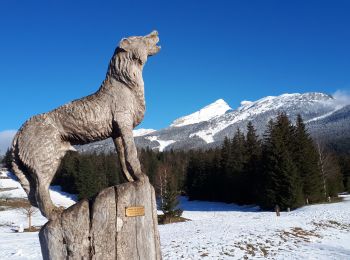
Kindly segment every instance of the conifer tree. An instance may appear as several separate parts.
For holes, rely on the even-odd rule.
[[[262,148],[262,162],[261,167],[262,173],[261,184],[259,190],[260,195],[258,199],[259,205],[264,209],[271,209],[275,207],[277,192],[276,188],[278,185],[278,158],[276,149],[275,144],[275,124],[272,119],[269,121],[264,134],[264,140]]]
[[[198,158],[196,155],[192,154],[189,160],[187,168],[186,189],[189,200],[199,199],[200,189],[200,181],[198,180],[200,169],[200,163]]]
[[[255,128],[250,120],[247,125],[247,133],[245,146],[246,148],[246,162],[244,166],[244,172],[245,180],[247,187],[247,194],[246,203],[250,204],[256,202],[255,198],[259,197],[259,193],[258,189],[262,181],[260,171],[261,164],[260,166],[261,160],[261,143],[259,139]]]
[[[164,215],[173,217],[177,217],[181,216],[182,212],[178,207],[179,203],[178,196],[179,195],[177,191],[172,188],[170,183],[170,181],[166,186],[164,193],[163,202],[161,206],[161,210],[162,210]]]
[[[230,184],[231,195],[230,202],[235,202],[241,204],[246,203],[248,193],[251,188],[248,184],[248,180],[245,175],[243,171],[246,163],[246,155],[245,136],[238,127],[232,140],[231,145],[231,153],[230,157],[231,163],[230,162],[231,167],[228,175],[229,179],[228,183]]]
[[[317,149],[314,143],[306,129],[305,125],[301,116],[298,115],[296,123],[295,133],[293,145],[294,151],[294,161],[296,165],[302,184],[302,188],[305,200],[310,203],[315,202],[321,201],[323,198],[322,180],[321,171],[319,165],[319,161]]]
[[[268,128],[267,139],[265,140],[264,151],[265,154],[264,159],[265,166],[264,173],[265,194],[262,195],[263,199],[261,205],[264,208],[272,209],[276,204],[282,209],[291,208],[295,208],[301,205],[303,201],[302,195],[302,191],[300,187],[300,180],[297,171],[297,167],[293,161],[292,146],[294,130],[286,114],[281,112],[277,118],[276,122],[272,124],[270,123]]]
[[[350,156],[348,155],[342,155],[340,158],[340,165],[343,177],[343,180],[344,190],[350,193]]]
[[[245,137],[244,135],[238,127],[232,140],[231,147],[231,153],[232,167],[233,172],[237,173],[241,173],[243,170],[244,165],[246,162],[246,154]]]
[[[158,181],[156,187],[158,191],[159,199],[159,207],[161,211],[162,209],[163,215],[160,222],[166,223],[171,222],[173,217],[180,217],[183,211],[179,207],[179,201],[178,197],[180,194],[178,190],[176,180],[176,176],[171,174],[169,171],[170,167],[169,165],[163,165],[159,168],[158,177]]]
[[[220,150],[216,149],[214,152],[214,155],[210,165],[211,177],[210,176],[211,182],[210,180],[211,186],[211,200],[214,201],[222,201],[223,199],[223,195],[222,186],[225,181],[225,177],[221,168],[221,154]]]
[[[2,160],[2,162],[6,168],[10,170],[11,172],[12,166],[12,159],[13,161],[12,153],[10,148],[8,148]]]

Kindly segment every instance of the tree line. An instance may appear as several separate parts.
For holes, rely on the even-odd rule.
[[[338,192],[343,191],[343,177],[337,160],[320,145],[314,142],[308,133],[302,119],[299,115],[294,126],[285,113],[281,113],[275,120],[270,120],[262,139],[259,138],[252,123],[248,123],[246,135],[238,128],[232,139],[226,137],[221,148],[214,150],[197,152],[191,156],[187,166],[186,191],[190,199],[232,202],[240,204],[257,204],[264,209],[273,209],[277,204],[281,209],[296,208],[309,203],[315,203],[327,200],[328,197],[337,196]]]

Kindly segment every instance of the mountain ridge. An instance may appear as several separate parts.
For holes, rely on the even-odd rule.
[[[326,133],[331,133],[337,135],[338,132],[343,136],[350,132],[350,109],[343,110],[343,119],[341,124],[331,124],[337,119],[333,116],[347,106],[343,101],[341,102],[332,96],[324,93],[316,92],[309,92],[307,93],[296,93],[290,94],[286,93],[278,96],[268,96],[255,101],[242,101],[238,108],[232,109],[222,98],[191,114],[178,118],[168,127],[158,130],[148,132],[141,129],[135,130],[144,133],[135,137],[135,143],[140,148],[145,148],[147,147],[161,151],[172,149],[205,149],[217,146],[221,144],[225,136],[232,136],[238,127],[244,132],[248,121],[252,122],[261,137],[269,120],[274,118],[281,112],[285,112],[293,122],[299,113],[306,123],[310,133],[315,137],[330,138]],[[92,151],[99,152],[106,152],[113,151],[114,147],[111,141],[105,140],[100,142],[78,147],[78,151],[88,152]],[[327,118],[332,122],[327,122],[327,127],[324,126]],[[336,126],[336,130],[331,128]]]

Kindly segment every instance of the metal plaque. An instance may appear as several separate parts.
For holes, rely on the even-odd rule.
[[[133,207],[126,207],[125,212],[126,216],[128,217],[143,216],[145,215],[145,211],[144,206],[135,206]]]

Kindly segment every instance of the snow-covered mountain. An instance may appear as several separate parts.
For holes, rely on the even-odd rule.
[[[231,108],[223,99],[219,99],[213,103],[203,108],[198,111],[186,116],[180,118],[175,120],[170,126],[173,127],[177,127],[194,124],[210,120],[214,118],[222,115],[229,110],[231,110]]]
[[[302,94],[296,93],[265,97],[256,101],[242,101],[240,106],[236,109],[232,109],[224,100],[220,99],[189,115],[177,119],[167,128],[155,131],[144,131],[142,135],[135,135],[135,141],[138,147],[148,147],[162,151],[170,149],[190,149],[214,147],[222,143],[225,136],[232,136],[238,127],[244,131],[248,122],[251,121],[257,130],[259,135],[263,133],[267,123],[270,119],[274,119],[281,111],[285,112],[293,122],[299,113],[302,116],[308,127],[311,134],[317,137],[328,138],[332,135],[339,137],[350,137],[350,106],[334,97],[323,93],[312,92]],[[78,148],[83,151],[95,151],[104,152],[114,150],[113,143],[109,140],[99,142]]]

